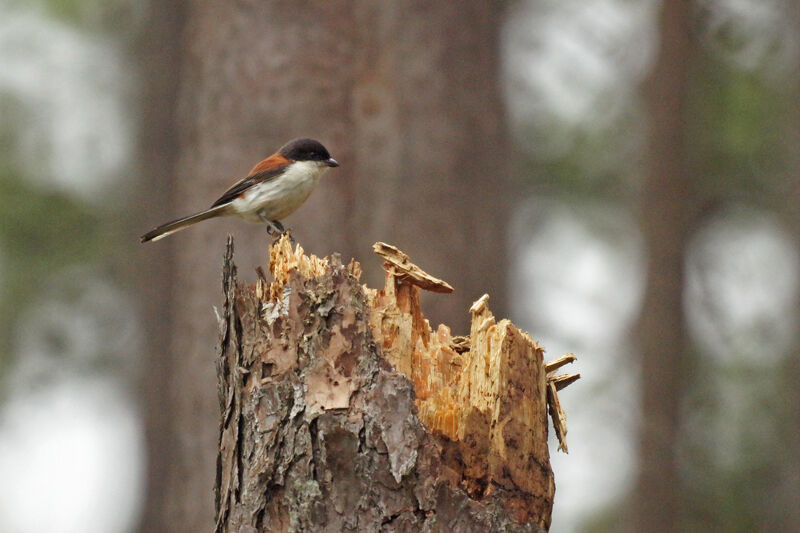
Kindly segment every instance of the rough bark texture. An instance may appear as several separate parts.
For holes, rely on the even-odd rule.
[[[471,337],[453,339],[445,325],[433,333],[419,306],[419,284],[446,290],[446,285],[408,263],[386,262],[386,284],[382,291],[360,285],[361,266],[354,261],[345,267],[337,257],[321,259],[306,255],[284,238],[272,246],[270,269],[275,280],[268,284],[263,276],[252,287],[238,284],[230,240],[224,274],[225,305],[221,322],[221,353],[218,360],[219,400],[222,414],[217,475],[217,531],[538,531],[548,529],[555,492],[547,445],[547,393],[549,368],[543,362],[541,348],[507,320],[495,321],[484,297],[473,305]]]
[[[681,402],[686,386],[685,371],[687,352],[683,305],[684,275],[684,258],[689,219],[695,208],[694,196],[686,156],[686,125],[685,118],[690,59],[692,54],[691,25],[691,1],[667,0],[662,5],[660,17],[660,47],[646,90],[648,109],[651,119],[647,173],[642,198],[642,225],[648,251],[647,278],[639,331],[641,347],[642,417],[639,433],[639,473],[633,497],[631,531],[664,532],[677,531],[680,518],[680,481],[677,458]]]

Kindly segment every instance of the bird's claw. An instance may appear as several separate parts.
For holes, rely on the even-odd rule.
[[[278,221],[265,220],[267,233],[271,236],[275,235],[279,236],[286,231],[283,225]]]
[[[276,241],[285,234],[288,236],[292,244],[295,244],[295,241],[291,234],[289,229],[284,227],[279,220],[265,220],[266,225],[266,229],[269,236],[274,237]]]

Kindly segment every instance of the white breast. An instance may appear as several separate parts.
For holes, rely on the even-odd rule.
[[[319,181],[321,177],[329,167],[321,162],[304,161],[306,162],[295,162],[287,169],[283,175],[275,179],[253,186],[242,195],[231,202],[231,206],[237,215],[251,222],[262,222],[258,213],[262,212],[271,220],[281,220],[296,210],[309,196]]]

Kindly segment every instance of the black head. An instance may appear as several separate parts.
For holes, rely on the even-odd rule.
[[[294,161],[316,161],[323,162],[329,166],[334,167],[339,166],[338,162],[331,157],[327,149],[319,142],[313,139],[307,138],[301,138],[290,141],[279,150],[279,153],[288,159]]]

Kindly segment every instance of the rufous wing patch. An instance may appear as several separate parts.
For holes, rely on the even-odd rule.
[[[279,166],[286,165],[291,162],[289,159],[278,153],[276,153],[263,160],[256,165],[251,169],[249,173],[250,175]]]

